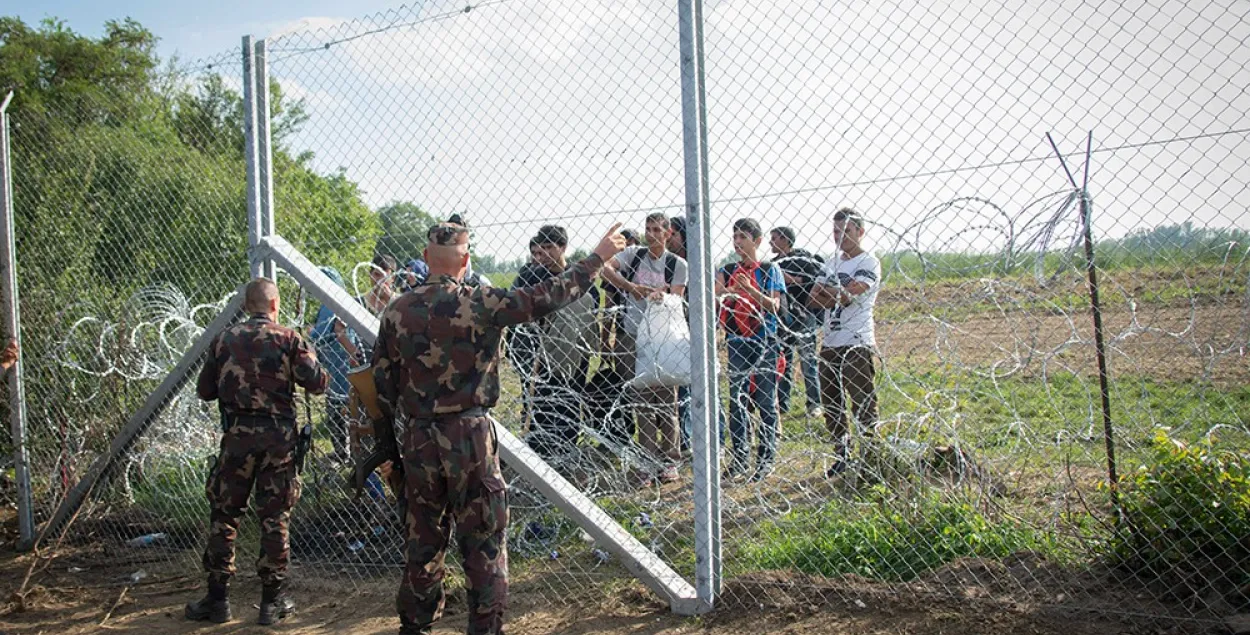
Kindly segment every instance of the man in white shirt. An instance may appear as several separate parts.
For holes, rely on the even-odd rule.
[[[820,383],[826,425],[836,445],[836,457],[826,476],[832,476],[846,470],[851,435],[848,423],[848,399],[860,435],[871,435],[879,415],[875,387],[875,362],[876,348],[873,309],[878,294],[881,269],[879,260],[863,248],[864,222],[862,215],[848,207],[835,212],[833,219],[833,236],[841,252],[827,262],[812,291],[809,307],[826,309],[821,356]]]
[[[627,380],[635,376],[637,333],[649,301],[658,301],[665,292],[682,297],[687,283],[688,273],[686,260],[665,249],[672,231],[669,219],[662,213],[657,212],[646,217],[645,224],[646,246],[628,247],[607,263],[603,270],[603,277],[623,293],[626,307],[624,318],[617,333],[615,348],[620,376]],[[640,391],[637,418],[639,442],[645,451],[662,466],[654,480],[670,483],[678,478],[676,466],[681,458],[678,442],[677,403],[675,388],[670,387],[644,389]]]

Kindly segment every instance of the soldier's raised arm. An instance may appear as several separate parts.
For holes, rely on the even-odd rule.
[[[508,326],[538,319],[572,302],[590,289],[595,276],[608,260],[624,249],[626,240],[618,231],[622,224],[618,222],[612,226],[602,238],[592,254],[571,267],[559,276],[549,279],[538,285],[507,290],[492,288],[483,291],[484,306],[492,322],[499,326]]]
[[[219,349],[220,334],[211,341],[205,356],[205,360],[197,379],[197,394],[203,401],[211,401],[218,398],[218,383],[219,362],[216,357]]]
[[[295,335],[297,341],[292,360],[292,372],[295,382],[304,388],[309,393],[315,395],[323,394],[328,386],[328,373],[318,363],[314,348],[303,338]]]

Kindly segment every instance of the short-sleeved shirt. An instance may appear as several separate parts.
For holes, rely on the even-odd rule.
[[[379,402],[383,410],[393,415],[401,410],[409,418],[426,419],[471,409],[494,407],[499,397],[498,367],[501,337],[505,327],[539,319],[574,301],[592,287],[594,277],[604,262],[593,253],[561,274],[535,286],[511,289],[467,286],[445,275],[394,300],[383,313],[372,357]]]
[[[319,310],[309,336],[316,348],[318,359],[329,375],[329,383],[326,397],[337,400],[344,400],[348,398],[350,386],[347,376],[351,366],[348,354],[340,341],[334,327],[337,319],[333,311],[328,306],[322,306]],[[354,331],[348,327],[345,332],[347,338],[360,351],[361,345]]]
[[[881,268],[879,260],[871,253],[865,252],[853,258],[845,259],[839,256],[831,259],[826,263],[818,283],[829,285],[837,284],[844,287],[856,281],[868,284],[868,289],[857,296],[846,306],[832,308],[826,311],[823,336],[823,346],[830,347],[875,346],[874,307],[878,293]]]
[[[204,400],[219,399],[225,413],[235,416],[261,416],[293,421],[295,417],[294,403],[296,386],[302,386],[311,394],[321,394],[327,389],[328,375],[318,363],[313,347],[291,329],[275,323],[263,315],[252,315],[248,320],[225,329],[212,340],[197,382],[197,393]]]
[[[754,275],[756,285],[764,295],[771,297],[773,292],[784,293],[786,288],[781,268],[776,263],[766,262],[761,262]],[[762,314],[761,326],[754,334],[747,336],[730,331],[725,332],[727,339],[760,341],[768,339],[776,335],[778,328],[778,319],[775,313],[759,309]],[[727,285],[730,278],[737,270],[741,263],[737,262],[722,267],[719,272],[723,283]]]
[[[615,258],[619,271],[625,274],[640,252],[642,254],[637,268],[628,279],[633,283],[653,288],[662,288],[667,290],[671,285],[686,286],[688,281],[688,268],[686,260],[666,250],[659,258],[653,258],[646,246],[631,246],[619,253]],[[626,333],[635,337],[647,307],[645,298],[640,300],[628,294],[623,294],[625,301],[625,314],[623,325]],[[666,261],[671,258],[675,260],[671,282],[665,282]]]

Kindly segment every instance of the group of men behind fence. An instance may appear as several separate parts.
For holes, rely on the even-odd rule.
[[[848,465],[851,417],[869,432],[876,421],[873,312],[881,265],[863,246],[864,219],[850,208],[835,212],[832,230],[839,255],[829,261],[796,246],[797,234],[791,227],[774,227],[767,236],[771,259],[764,254],[764,231],[755,219],[738,219],[732,226],[733,261],[719,268],[714,276],[718,326],[724,337],[729,374],[728,430],[723,415],[719,427],[730,447],[723,475],[729,479],[763,480],[775,469],[781,415],[789,411],[797,373],[803,377],[804,408],[808,416],[824,418],[835,447],[828,475],[838,474]],[[509,341],[510,357],[522,381],[523,406],[529,431],[526,439],[539,454],[557,463],[578,444],[584,430],[604,441],[624,445],[637,444],[649,461],[636,475],[640,484],[676,481],[691,438],[688,386],[621,390],[636,373],[638,332],[649,305],[670,294],[684,299],[688,278],[684,219],[656,213],[646,217],[642,237],[604,265],[601,300],[593,296],[538,323],[514,330]],[[529,242],[531,258],[513,282],[514,289],[534,285],[566,269],[567,230],[557,225],[546,225]],[[590,375],[591,356],[600,355],[596,373]],[[759,423],[753,426],[749,411],[757,412]]]
[[[542,456],[552,460],[576,446],[584,422],[594,425],[606,441],[638,444],[651,460],[652,470],[639,474],[644,482],[674,482],[690,438],[687,387],[651,386],[620,396],[619,387],[634,375],[640,327],[651,303],[684,296],[688,279],[684,219],[647,215],[643,237],[613,225],[590,255],[573,264],[566,262],[567,232],[558,226],[544,226],[530,243],[531,258],[510,289],[495,288],[470,272],[468,227],[458,218],[431,227],[420,276],[399,290],[374,288],[359,301],[380,314],[380,328],[371,350],[340,322],[319,315],[311,338],[342,349],[343,360],[320,364],[313,346],[278,321],[279,291],[271,280],[256,278],[243,291],[248,320],[222,331],[211,342],[196,388],[202,400],[218,400],[224,434],[206,484],[211,524],[203,561],[209,579],[206,597],[185,606],[186,618],[223,623],[233,619],[228,597],[239,525],[252,497],[262,530],[257,568],[263,586],[258,623],[273,624],[295,608],[284,588],[289,560],[288,520],[300,493],[299,473],[308,439],[296,429],[295,387],[317,395],[330,389],[329,410],[341,411],[346,368],[370,358],[380,418],[374,421],[375,452],[390,460],[406,528],[406,563],[397,601],[402,633],[430,633],[444,608],[445,553],[455,532],[468,586],[468,633],[502,633],[507,594],[507,497],[490,410],[500,398],[498,370],[504,335],[526,396],[527,440]],[[774,262],[762,258],[763,229],[751,218],[733,224],[734,261],[717,270],[718,322],[725,336],[729,362],[731,447],[725,477],[763,479],[774,469],[781,413],[788,409],[791,389],[787,367],[796,357],[803,370],[808,415],[817,416],[822,408],[836,451],[830,475],[844,469],[849,458],[848,397],[859,426],[869,432],[875,421],[873,308],[881,266],[861,245],[865,223],[858,213],[844,208],[833,216],[833,235],[840,254],[827,263],[795,246],[795,231],[779,226],[770,233]],[[336,454],[345,453],[344,422],[332,411],[327,420]],[[630,407],[582,413],[582,397],[597,393],[596,404],[624,402]],[[754,470],[749,465],[751,434],[748,404],[759,412]],[[605,355],[594,378],[587,378],[595,350]],[[822,318],[824,347],[815,356]],[[337,272],[322,270],[341,286]]]

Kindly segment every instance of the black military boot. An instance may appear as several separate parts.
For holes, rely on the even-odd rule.
[[[188,603],[185,607],[185,618],[194,621],[209,621],[220,624],[232,621],[232,613],[228,598],[228,584],[224,582],[215,582],[209,581],[207,595],[199,601]]]
[[[282,583],[263,586],[261,603],[259,608],[258,625],[271,625],[293,613],[295,606],[288,596],[282,591]]]
[[[400,617],[401,625],[399,632],[399,635],[431,635],[432,631],[430,627],[422,627],[401,615]]]

